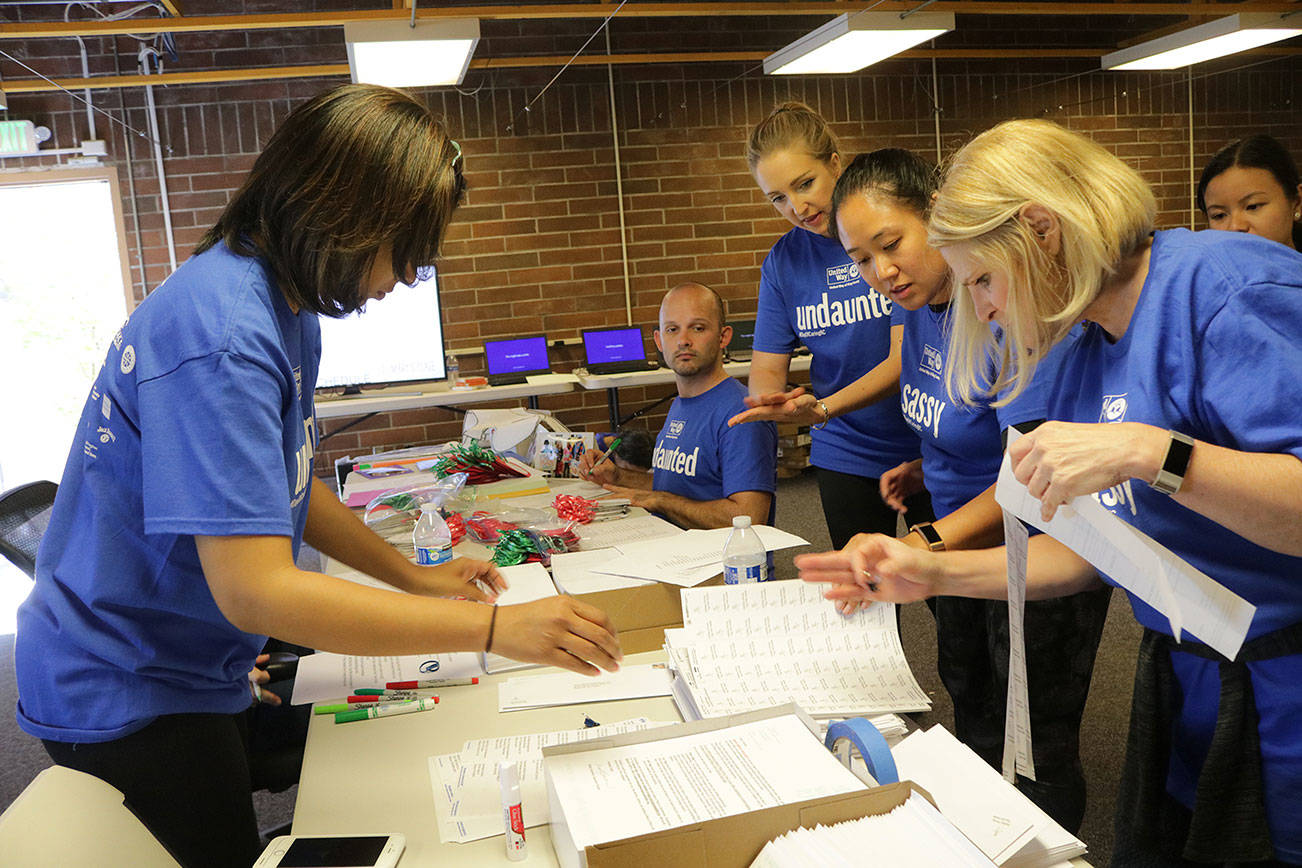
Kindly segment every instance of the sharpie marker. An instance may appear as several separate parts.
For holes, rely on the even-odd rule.
[[[358,695],[374,695],[379,696],[408,693],[414,695],[420,688],[399,689],[385,687],[387,688],[353,688],[353,694]]]
[[[381,693],[373,694],[362,693],[348,696],[346,701],[351,703],[370,702],[385,702],[401,700],[417,700],[430,697],[436,694],[425,691],[386,691]]]
[[[376,703],[366,702],[354,702],[352,703],[346,703],[324,704],[315,706],[313,710],[314,714],[328,714],[340,713],[365,708],[372,708],[379,707]],[[414,701],[415,700],[402,700],[388,703],[390,705],[396,705]],[[369,700],[372,697],[364,697]]]
[[[343,712],[335,713],[335,723],[337,724],[430,710],[434,709],[438,703],[438,697],[434,696],[415,701],[390,704],[382,704]]]
[[[386,682],[385,689],[389,691],[398,690],[408,690],[468,685],[478,684],[479,680],[476,676],[469,678],[455,678],[407,681]],[[359,690],[358,693],[369,692]]]

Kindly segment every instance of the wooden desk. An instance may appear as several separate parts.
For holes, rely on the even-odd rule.
[[[530,406],[536,409],[538,396],[571,392],[578,381],[573,374],[546,374],[528,378],[525,384],[454,390],[450,389],[404,390],[398,388],[373,392],[354,397],[325,398],[318,396],[315,404],[316,418],[321,419],[366,415],[397,410],[430,407],[444,407],[525,397],[529,399]]]
[[[592,375],[582,368],[576,369],[574,374],[579,385],[588,390],[605,389],[607,393],[609,416],[612,431],[618,431],[620,416],[618,389],[624,387],[656,385],[673,382],[675,374],[667,366],[656,369],[617,374]],[[749,378],[750,362],[728,362],[723,367],[728,374],[744,381]],[[789,371],[807,371],[812,361],[812,355],[791,356]]]
[[[332,715],[313,716],[309,729],[293,822],[293,834],[404,833],[408,847],[400,863],[401,867],[507,865],[557,866],[547,825],[527,829],[529,859],[523,864],[507,860],[501,835],[463,844],[440,842],[427,757],[458,751],[467,739],[581,728],[584,714],[606,723],[642,716],[661,721],[681,720],[671,697],[664,697],[499,713],[497,684],[509,677],[555,671],[551,668],[537,668],[481,677],[479,685],[441,689],[439,707],[432,711],[341,725],[334,724]],[[664,651],[626,656],[626,665],[665,661]]]

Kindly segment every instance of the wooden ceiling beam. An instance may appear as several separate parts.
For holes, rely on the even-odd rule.
[[[340,26],[350,21],[408,20],[411,13],[396,9],[215,16],[183,16],[174,18],[100,21],[0,22],[0,39],[18,39],[105,36],[142,33],[277,29]],[[1100,2],[1057,3],[968,0],[940,0],[928,6],[928,11],[995,16],[1053,15],[1218,16],[1238,12],[1294,12],[1299,6],[1286,0],[1249,0],[1233,4],[1209,2],[1163,3],[1150,2],[1120,3]],[[903,12],[917,6],[916,0],[887,0],[878,4],[832,0],[795,0],[791,2],[676,2],[634,3],[622,7],[621,18],[678,17],[833,15],[867,9]],[[608,3],[574,3],[501,6],[446,6],[438,8],[417,8],[416,17],[422,20],[469,17],[491,20],[586,19],[606,17],[611,10]]]
[[[40,79],[6,79],[3,84],[4,92],[10,95],[68,90],[105,89],[151,85],[205,85],[291,78],[349,76],[348,64],[272,67],[164,73],[149,75],[120,75],[57,79],[55,85]],[[757,63],[769,54],[758,50],[733,52],[665,53],[586,55],[573,59],[573,66],[638,65],[736,62]],[[1008,51],[997,49],[960,48],[956,49],[915,49],[900,53],[896,58],[920,60],[931,59],[1007,60]],[[536,56],[531,57],[483,58],[472,59],[470,69],[559,68],[572,59],[565,56]],[[1098,58],[1107,52],[1100,49],[1018,49],[1018,57],[1027,59]],[[1246,52],[1258,56],[1302,56],[1302,49],[1283,46],[1269,46]]]

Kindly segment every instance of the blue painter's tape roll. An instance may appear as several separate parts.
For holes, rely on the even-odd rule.
[[[828,749],[839,756],[837,742],[848,739],[857,749],[866,763],[869,773],[881,784],[898,783],[898,772],[887,742],[880,732],[865,718],[859,717],[833,723],[828,729],[825,745]],[[848,765],[848,755],[840,758]]]

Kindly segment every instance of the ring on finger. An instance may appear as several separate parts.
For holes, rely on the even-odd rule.
[[[869,579],[868,586],[868,591],[875,593],[878,591],[879,587],[876,576],[870,571],[865,569],[861,571]]]

